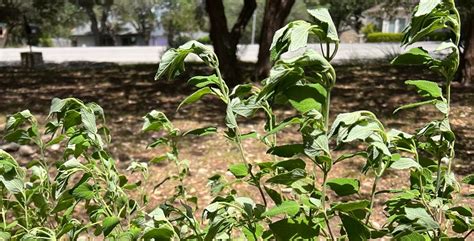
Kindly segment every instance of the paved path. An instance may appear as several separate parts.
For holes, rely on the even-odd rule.
[[[165,47],[143,47],[78,47],[56,48],[35,48],[32,50],[42,52],[45,61],[58,63],[62,62],[75,61],[110,62],[119,63],[157,63],[166,49]],[[342,44],[335,59],[341,61],[355,59],[377,59],[403,52],[398,43],[364,43],[362,44]],[[0,63],[7,64],[20,61],[20,52],[28,51],[28,48],[9,48],[5,49],[0,49]],[[239,47],[239,56],[241,60],[251,62],[257,62],[258,45],[243,45]],[[434,50],[438,44],[434,42],[425,42],[420,45],[430,51]],[[311,45],[310,47],[319,51],[319,45]]]

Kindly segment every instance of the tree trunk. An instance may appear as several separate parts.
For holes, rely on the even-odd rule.
[[[266,0],[266,4],[265,9],[263,23],[260,36],[259,46],[258,60],[256,70],[256,77],[262,79],[268,76],[271,67],[270,58],[270,48],[274,34],[274,33],[284,25],[286,19],[290,12],[295,0]]]
[[[87,7],[85,8],[87,16],[88,16],[90,21],[91,31],[94,37],[94,42],[96,46],[100,46],[101,44],[101,36],[98,24],[97,17],[93,9],[93,5],[91,8]]]
[[[463,61],[464,63],[462,67],[464,68],[463,71],[463,83],[466,85],[470,85],[473,83],[474,79],[474,19],[470,18],[467,28],[466,43],[465,41],[464,51],[463,56],[464,54]]]
[[[240,13],[238,18],[231,31],[229,31],[225,14],[222,0],[206,0],[206,9],[209,15],[211,28],[210,29],[210,37],[212,41],[215,52],[219,60],[220,68],[228,84],[234,86],[240,83],[242,79],[242,75],[240,73],[239,65],[237,57],[237,47],[243,31],[251,18],[257,5],[255,0],[244,0],[244,5]]]

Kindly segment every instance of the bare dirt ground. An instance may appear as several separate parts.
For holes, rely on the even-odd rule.
[[[225,129],[223,122],[224,107],[212,98],[184,108],[176,114],[175,110],[179,103],[193,89],[185,85],[186,75],[175,81],[164,81],[154,82],[153,78],[157,65],[131,65],[121,66],[113,64],[77,64],[51,65],[38,70],[28,71],[12,67],[0,67],[0,128],[3,129],[6,115],[29,108],[44,123],[52,98],[77,97],[87,102],[92,101],[96,102],[104,108],[111,129],[112,141],[109,150],[116,157],[120,169],[124,172],[128,165],[133,160],[146,162],[164,150],[152,150],[145,148],[152,140],[150,135],[141,133],[142,116],[153,109],[163,111],[174,121],[175,125],[184,131],[211,125],[218,126],[221,133]],[[364,109],[373,111],[387,127],[409,131],[413,131],[437,116],[436,109],[424,108],[407,111],[395,115],[391,114],[398,106],[415,101],[417,96],[414,90],[407,90],[403,82],[408,79],[438,79],[437,77],[417,68],[397,68],[383,65],[347,65],[337,66],[338,82],[333,93],[331,115],[333,119],[339,113]],[[197,138],[186,139],[181,144],[181,157],[190,161],[190,175],[185,181],[189,188],[189,193],[199,197],[201,207],[211,201],[207,178],[218,172],[231,179],[226,172],[228,164],[240,161],[236,150],[221,134]],[[456,84],[453,89],[452,125],[457,137],[457,152],[454,171],[461,177],[473,172],[474,168],[471,164],[474,160],[474,87],[463,87]],[[163,201],[173,192],[175,183],[167,182],[154,192],[152,187],[164,179],[175,170],[173,163],[163,163],[158,165],[150,165],[151,179],[148,190],[154,205]],[[357,177],[361,179],[362,187],[361,196],[368,197],[372,176],[358,176],[363,165],[362,161],[355,159],[336,165],[330,176],[349,177]],[[399,188],[408,185],[408,173],[391,171],[382,180],[379,188]],[[249,159],[255,162],[269,160],[265,147],[253,141],[246,141],[244,145]],[[300,139],[296,131],[290,129],[279,135],[279,143],[292,143]],[[262,130],[263,119],[241,120],[244,130]],[[378,198],[375,220],[380,224],[384,221],[381,206],[387,197]],[[256,191],[242,186],[239,191],[241,195],[253,195]],[[202,72],[202,67],[196,66],[188,69],[187,76]],[[282,108],[277,111],[280,118],[294,114],[289,110]],[[59,157],[58,151],[47,153],[52,160]],[[15,154],[23,163],[31,158]],[[474,192],[463,186],[462,193]],[[467,203],[473,207],[472,200]]]

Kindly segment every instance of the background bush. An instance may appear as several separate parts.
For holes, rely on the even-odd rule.
[[[402,40],[403,36],[403,34],[401,33],[388,33],[378,32],[375,32],[367,34],[367,42],[371,43],[382,42],[399,42]]]

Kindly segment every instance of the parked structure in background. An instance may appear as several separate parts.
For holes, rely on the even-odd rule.
[[[116,33],[114,34],[113,41],[108,45],[123,46],[144,46],[149,44],[145,42],[144,37],[138,33],[131,23],[124,23],[119,26]],[[95,46],[94,36],[90,28],[90,24],[86,24],[81,26],[74,28],[70,37],[72,46],[82,47]]]
[[[0,23],[0,48],[4,46],[6,42],[7,38],[7,30],[6,25],[7,27],[6,23]]]
[[[371,23],[375,25],[380,32],[387,33],[401,33],[405,28],[411,19],[411,15],[410,10],[402,7],[398,7],[394,9],[390,9],[390,13],[385,9],[383,4],[379,4],[365,11],[363,14],[365,17],[364,21],[364,25]]]

